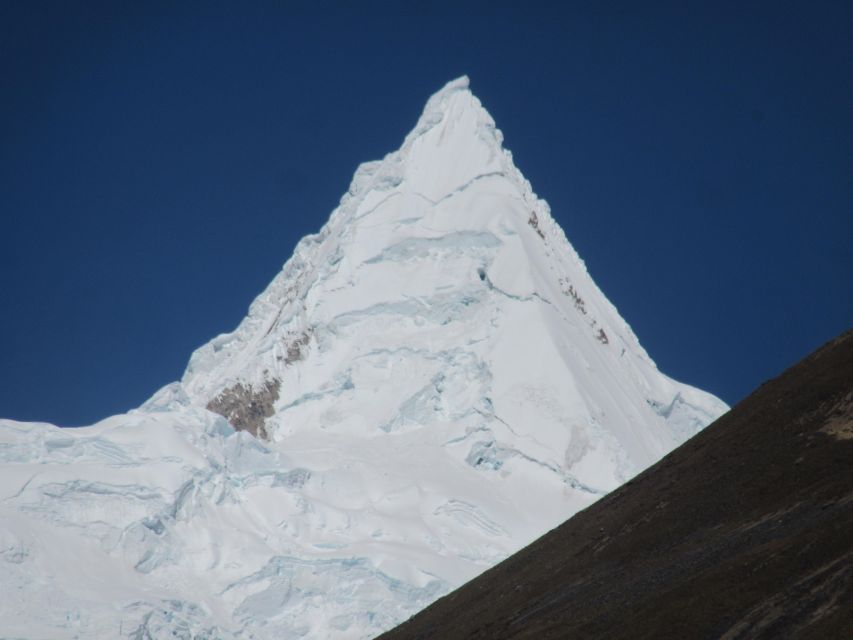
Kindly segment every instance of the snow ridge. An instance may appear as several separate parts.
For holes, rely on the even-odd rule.
[[[502,144],[503,137],[462,76],[434,94],[399,150],[358,167],[348,190],[320,232],[305,238],[233,332],[218,336],[194,352],[182,380],[164,387],[139,409],[75,431],[0,420],[0,471],[5,481],[0,503],[0,556],[7,570],[0,581],[0,635],[32,637],[368,638],[392,626],[526,544],[645,468],[727,410],[721,400],[660,374],[625,321],[593,282],[585,266]]]

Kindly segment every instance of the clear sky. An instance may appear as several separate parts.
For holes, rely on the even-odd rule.
[[[358,163],[397,149],[431,93],[463,72],[502,130],[518,166],[545,200],[597,281],[664,372],[734,402],[853,323],[853,4],[812,2],[527,2],[310,2],[3,2],[0,16],[0,416],[78,426],[137,406],[161,386],[180,377],[192,350],[219,333],[232,330],[305,233],[317,232],[337,203]]]

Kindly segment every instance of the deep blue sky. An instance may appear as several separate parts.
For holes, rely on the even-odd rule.
[[[235,328],[251,301],[278,271],[301,236],[319,229],[348,186],[354,167],[397,148],[432,92],[463,72],[502,130],[517,164],[545,199],[596,279],[665,373],[735,401],[853,323],[853,11],[850,3],[671,3],[554,2],[230,3],[89,2],[5,2],[0,15],[0,416],[77,426],[138,405],[163,384],[179,378],[192,350],[216,334]]]

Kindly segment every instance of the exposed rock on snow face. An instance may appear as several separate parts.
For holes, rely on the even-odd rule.
[[[279,379],[265,381],[258,390],[239,382],[221,392],[206,405],[207,409],[224,417],[237,430],[246,430],[254,436],[266,439],[265,419],[274,415],[274,403],[278,399],[281,383]]]
[[[172,631],[245,638],[368,638],[404,619],[447,590],[471,578],[648,466],[727,409],[722,401],[661,375],[616,310],[600,292],[548,210],[513,164],[493,121],[460,77],[433,96],[400,150],[358,168],[348,192],[318,235],[306,237],[233,333],[220,335],[194,353],[181,382],[166,386],[138,410],[74,432],[0,421],[0,455],[7,499],[0,503],[0,526],[10,532],[3,557],[26,558],[1,582],[0,616],[18,636],[44,607],[58,613],[39,618],[39,637],[65,637],[72,626],[88,637],[115,637],[117,631],[167,637]],[[85,580],[51,549],[63,547],[103,568]],[[269,441],[260,443],[205,407]]]

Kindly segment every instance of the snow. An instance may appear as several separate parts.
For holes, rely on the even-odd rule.
[[[216,337],[193,354],[182,380],[166,386],[140,408],[76,431],[0,419],[0,636],[47,638],[368,638],[398,623],[436,598],[488,568],[647,467],[728,409],[719,399],[660,374],[625,321],[597,287],[548,210],[501,146],[502,135],[462,77],[435,94],[399,150],[359,168],[340,204],[320,233],[304,239],[234,332]],[[232,429],[223,418],[204,409],[213,398],[238,383],[256,388],[273,379],[281,383],[264,442]]]

